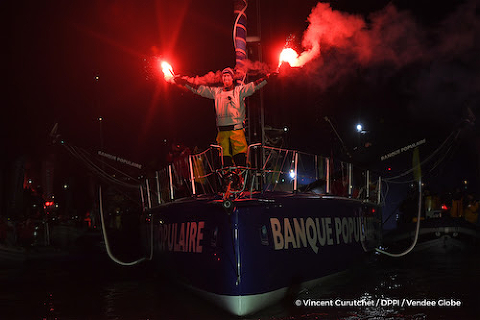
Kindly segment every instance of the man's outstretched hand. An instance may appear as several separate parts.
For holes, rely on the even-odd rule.
[[[189,83],[186,77],[182,76],[175,76],[174,78],[174,82],[178,85],[184,86]]]

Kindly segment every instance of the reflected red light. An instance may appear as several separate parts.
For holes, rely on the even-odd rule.
[[[448,207],[444,204],[442,204],[441,209],[444,210],[448,210]]]

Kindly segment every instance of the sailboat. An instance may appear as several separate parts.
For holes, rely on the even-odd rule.
[[[147,208],[142,219],[142,233],[145,252],[152,252],[153,263],[183,284],[230,313],[241,316],[251,314],[279,301],[293,290],[314,286],[325,277],[342,271],[352,266],[367,253],[379,246],[382,240],[382,222],[380,206],[381,177],[350,163],[299,151],[265,145],[262,132],[262,141],[248,146],[246,167],[222,167],[222,149],[215,145],[198,154],[185,154],[177,157],[165,168],[156,172],[156,176],[146,180],[143,197]],[[246,32],[237,32],[236,37],[237,66],[245,58]],[[245,1],[234,1],[239,30],[246,30]]]

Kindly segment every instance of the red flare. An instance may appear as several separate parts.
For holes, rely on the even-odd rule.
[[[288,62],[291,67],[295,67],[299,66],[298,57],[298,53],[294,50],[291,48],[284,48],[280,54],[279,61],[279,67],[284,62]]]
[[[173,79],[175,75],[172,67],[169,63],[165,61],[161,61],[161,64],[160,64],[162,71],[164,75],[165,80],[170,82],[174,80]]]

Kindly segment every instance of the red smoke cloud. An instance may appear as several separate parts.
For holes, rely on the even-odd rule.
[[[389,77],[403,67],[420,62],[430,63],[434,60],[443,59],[451,59],[461,53],[470,50],[475,45],[474,36],[476,26],[471,24],[476,20],[475,11],[471,6],[472,1],[456,11],[436,29],[428,29],[416,21],[409,11],[399,11],[394,5],[390,4],[383,9],[370,15],[366,21],[362,16],[333,10],[328,3],[318,3],[312,10],[308,18],[308,26],[303,35],[301,43],[304,52],[299,52],[298,61],[296,65],[302,67],[302,79],[315,79],[314,83],[323,89],[337,83],[346,76],[350,75],[360,68],[365,69],[381,67],[381,78]],[[256,61],[246,60],[243,72],[252,75],[260,75],[269,73],[277,68],[276,61],[271,65]],[[189,79],[196,84],[208,84],[221,83],[221,72],[217,71]]]
[[[333,10],[328,3],[318,3],[312,10],[308,18],[309,25],[302,38],[302,46],[305,50],[300,53],[296,65],[305,68],[304,72],[309,75],[316,76],[316,83],[323,87],[331,85],[343,76],[358,67],[372,67],[378,65],[390,64],[395,67],[399,67],[425,57],[426,51],[423,42],[423,32],[408,12],[399,12],[393,5],[389,5],[381,11],[371,15],[369,24],[360,16]],[[266,64],[247,60],[243,71],[253,75],[266,74],[276,69],[276,66],[270,66]],[[190,79],[197,84],[209,84],[221,82],[221,75],[218,70],[216,73],[211,72],[204,76]]]
[[[415,64],[428,65],[440,61],[445,62],[472,56],[471,52],[476,52],[475,35],[478,29],[478,18],[475,14],[475,1],[470,1],[461,6],[440,24],[427,27],[416,21],[412,14],[407,11],[400,11],[391,3],[381,10],[370,15],[367,20],[361,16],[333,10],[328,3],[318,3],[312,10],[308,18],[309,25],[303,35],[302,44],[304,51],[300,53],[297,65],[303,66],[303,74],[307,75],[306,79],[314,79],[314,83],[322,88],[329,87],[359,69],[375,71],[375,68],[381,68],[381,78],[393,76],[401,68]]]
[[[302,45],[307,50],[300,54],[298,64],[302,66],[319,56],[323,47],[332,47],[345,48],[350,47],[361,30],[365,28],[365,22],[359,17],[342,13],[338,11],[333,11],[328,3],[318,3],[308,18],[310,24],[303,37]]]
[[[426,59],[429,54],[424,41],[425,36],[423,30],[408,12],[400,12],[394,6],[390,4],[382,10],[371,15],[368,23],[361,16],[333,10],[328,3],[318,3],[311,13],[308,18],[309,25],[303,36],[302,43],[304,50],[298,58],[298,65],[304,66],[304,73],[315,77],[315,83],[324,88],[334,84],[344,76],[359,68],[368,68],[389,65],[393,71],[410,63]]]

